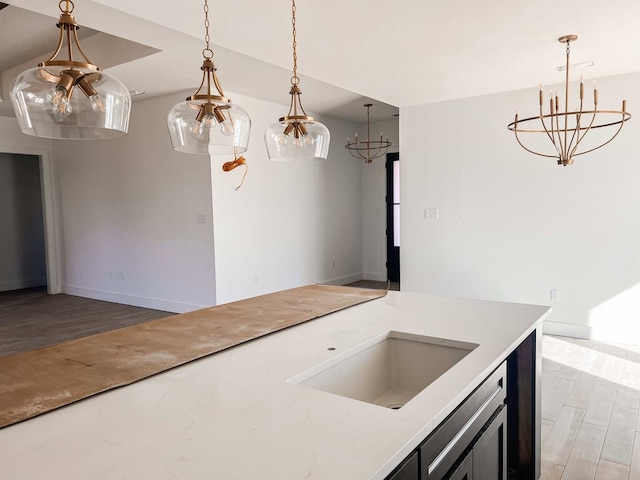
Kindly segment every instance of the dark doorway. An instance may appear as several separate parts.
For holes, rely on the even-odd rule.
[[[389,281],[394,282],[400,282],[400,172],[399,153],[388,153],[386,157],[386,196],[387,224],[386,228],[387,240],[387,276]]]

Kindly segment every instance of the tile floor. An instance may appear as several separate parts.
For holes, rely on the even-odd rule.
[[[640,480],[640,346],[631,346],[564,337],[545,335],[543,340],[542,423],[542,480]]]

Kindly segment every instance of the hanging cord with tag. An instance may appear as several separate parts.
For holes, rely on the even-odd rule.
[[[222,171],[228,172],[232,170],[241,165],[245,165],[245,170],[240,183],[235,189],[237,191],[243,184],[246,176],[248,172],[248,166],[246,163],[246,159],[242,156],[237,157],[237,153],[234,147],[234,160],[226,162],[222,165]]]

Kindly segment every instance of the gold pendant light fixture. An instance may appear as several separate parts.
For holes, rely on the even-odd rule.
[[[204,0],[205,23],[205,40],[206,46],[203,50],[202,81],[196,92],[184,101],[174,106],[168,116],[167,121],[171,139],[174,150],[184,153],[195,154],[235,154],[245,152],[248,147],[251,123],[248,113],[225,96],[216,74],[216,68],[213,61],[213,52],[210,47],[209,22],[209,12],[208,1]]]
[[[299,87],[300,80],[297,74],[296,9],[296,2],[292,0],[293,59],[293,74],[291,78],[290,98],[290,107],[287,115],[280,118],[278,122],[270,126],[265,133],[265,141],[269,159],[276,161],[282,161],[300,158],[326,159],[328,155],[330,136],[329,130],[321,123],[316,121],[305,112],[300,99],[301,91]]]
[[[345,146],[353,157],[363,160],[366,163],[372,163],[373,159],[378,158],[386,154],[388,149],[391,145],[387,136],[386,140],[383,140],[383,133],[380,134],[380,140],[370,140],[370,115],[369,111],[372,104],[368,103],[363,105],[367,110],[367,137],[366,141],[359,141],[357,132],[355,135],[355,141],[351,142],[349,138],[347,138],[347,143]]]
[[[549,107],[548,113],[544,113],[545,100],[541,84],[539,91],[539,115],[531,117],[520,119],[517,111],[514,121],[508,125],[508,129],[514,132],[517,141],[525,150],[536,155],[551,158],[556,158],[558,165],[572,165],[576,156],[585,154],[598,149],[612,141],[618,134],[627,120],[631,119],[631,114],[626,111],[626,101],[622,100],[622,107],[621,111],[611,110],[598,110],[598,91],[595,81],[593,89],[593,109],[584,109],[584,84],[581,78],[579,86],[579,107],[569,112],[569,93],[570,43],[578,39],[577,35],[565,35],[558,39],[560,43],[566,44],[565,88],[564,111],[560,109],[560,100],[557,89],[550,92],[548,103]],[[553,148],[549,149],[550,153],[543,153],[534,146],[525,146],[520,134],[529,134],[531,133],[540,134],[551,142]],[[586,135],[592,130],[605,128],[612,127],[612,132],[586,147],[581,144]]]
[[[105,73],[90,61],[80,46],[77,34],[79,27],[73,16],[74,4],[71,0],[62,0],[58,3],[61,13],[57,26],[60,31],[58,44],[52,56],[37,66],[22,73],[15,79],[10,90],[10,96],[18,122],[23,133],[40,137],[66,139],[108,139],[127,134],[131,104],[131,97],[125,86],[117,79]],[[67,55],[67,59],[57,59],[63,51]],[[73,60],[80,54],[82,61]]]

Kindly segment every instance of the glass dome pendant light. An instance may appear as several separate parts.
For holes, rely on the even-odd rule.
[[[208,1],[204,0],[205,23],[205,38],[206,46],[202,52],[204,59],[201,69],[203,73],[201,83],[197,91],[183,102],[175,105],[167,117],[167,122],[173,147],[175,151],[191,154],[235,154],[245,152],[248,146],[251,124],[250,117],[244,109],[232,103],[230,99],[226,98],[216,75],[216,68],[213,61],[213,52],[210,47]]]
[[[21,73],[14,81],[10,89],[10,97],[18,122],[23,133],[40,137],[66,139],[106,139],[118,137],[127,134],[131,104],[131,97],[126,87],[117,79],[101,71],[100,67],[93,65],[81,48],[77,34],[79,27],[73,16],[74,4],[71,0],[62,0],[58,3],[61,13],[57,26],[60,30],[58,45],[51,57],[34,68]],[[68,57],[65,61],[56,59],[61,52],[66,52]],[[74,61],[74,50],[80,54],[84,61]]]
[[[290,93],[291,97],[290,106],[288,114],[269,127],[265,133],[265,142],[269,158],[274,161],[280,161],[291,160],[299,158],[326,159],[328,155],[330,136],[329,130],[322,123],[314,121],[313,117],[307,115],[302,106],[300,97],[301,93],[299,86],[300,80],[297,75],[296,30],[296,2],[292,0],[293,52],[293,74],[291,78],[291,86]]]

